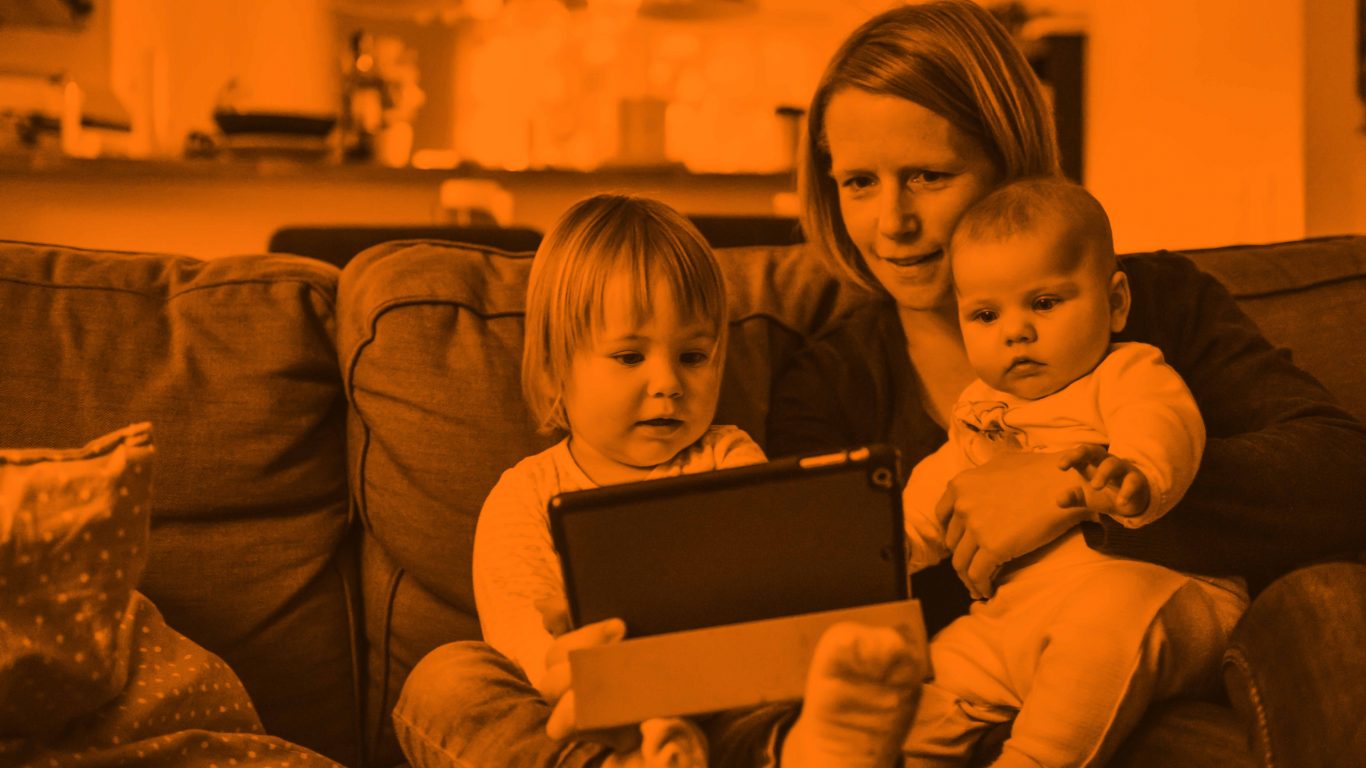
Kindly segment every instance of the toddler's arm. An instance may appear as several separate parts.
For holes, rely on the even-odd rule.
[[[1205,428],[1199,410],[1184,381],[1164,360],[1158,349],[1145,343],[1118,344],[1097,369],[1099,406],[1110,438],[1108,454],[1126,464],[1115,477],[1127,477],[1130,470],[1140,472],[1148,487],[1149,502],[1142,506],[1116,507],[1111,516],[1126,527],[1137,528],[1157,520],[1174,506],[1186,492],[1195,476],[1205,444]],[[1121,486],[1115,486],[1111,498],[1116,501]]]
[[[515,468],[505,473],[485,501],[476,526],[473,559],[473,583],[477,611],[485,642],[522,667],[531,683],[539,687],[545,671],[546,659],[553,637],[546,626],[540,606],[565,603],[559,562],[550,536],[545,502],[528,479],[521,477]]]

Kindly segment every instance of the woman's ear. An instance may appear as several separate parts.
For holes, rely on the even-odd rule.
[[[1118,333],[1124,329],[1131,304],[1131,295],[1126,273],[1117,269],[1112,276],[1109,285],[1110,327],[1111,333]]]

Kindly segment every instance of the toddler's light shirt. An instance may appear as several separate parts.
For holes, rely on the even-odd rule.
[[[546,450],[527,458],[505,472],[484,502],[476,527],[473,560],[474,595],[485,642],[521,666],[534,686],[538,685],[545,670],[545,656],[553,638],[544,625],[539,605],[565,602],[560,561],[552,543],[547,508],[550,499],[559,493],[596,487],[571,456],[567,438]],[[733,426],[711,426],[698,441],[666,463],[654,467],[646,480],[765,462],[763,450],[742,430]]]

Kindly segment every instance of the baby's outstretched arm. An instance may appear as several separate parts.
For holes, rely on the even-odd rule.
[[[780,764],[785,768],[888,768],[900,764],[900,750],[915,712],[926,673],[905,636],[893,628],[846,623],[832,625],[819,639],[809,668],[802,711],[783,743]]]
[[[1102,445],[1084,444],[1063,452],[1058,467],[1063,470],[1076,469],[1087,482],[1085,486],[1074,489],[1085,497],[1085,506],[1095,512],[1122,517],[1136,517],[1145,513],[1151,504],[1151,488],[1147,477],[1134,463],[1110,454]],[[1063,506],[1077,506],[1073,503],[1063,503]],[[1082,501],[1074,496],[1069,501]]]

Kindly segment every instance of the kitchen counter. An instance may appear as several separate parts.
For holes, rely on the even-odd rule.
[[[225,158],[180,160],[76,159],[59,156],[0,155],[0,239],[194,255],[206,258],[264,250],[272,232],[288,225],[431,225],[449,219],[439,200],[440,185],[448,179],[488,180],[513,196],[511,223],[546,231],[572,202],[597,192],[610,191],[655,196],[689,214],[765,215],[780,212],[790,214],[795,183],[792,173],[693,173],[679,166],[604,168],[596,171],[546,170],[507,171],[468,167],[440,170],[404,169],[278,159],[245,161]]]

